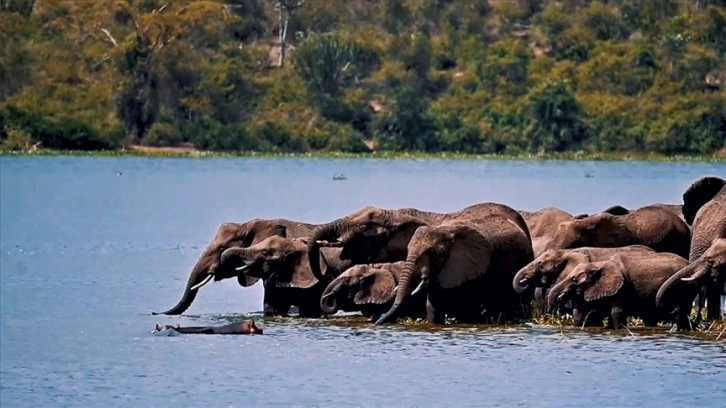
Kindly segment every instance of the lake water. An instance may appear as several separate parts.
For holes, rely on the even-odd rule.
[[[0,406],[82,407],[179,406],[373,406],[700,407],[724,407],[726,396],[726,343],[691,339],[678,335],[603,335],[541,327],[502,328],[487,330],[456,328],[434,331],[292,319],[261,319],[265,336],[194,336],[160,337],[149,334],[155,324],[221,324],[261,311],[262,287],[242,288],[232,281],[205,286],[185,316],[152,316],[149,312],[174,306],[182,292],[191,267],[222,221],[243,221],[257,217],[282,217],[321,224],[367,205],[453,211],[478,202],[495,201],[531,211],[551,204],[574,213],[598,211],[616,203],[631,208],[657,202],[680,203],[683,190],[700,175],[726,175],[725,164],[399,160],[74,158],[68,157],[1,157],[0,168]],[[348,180],[334,181],[333,175],[343,173]]]

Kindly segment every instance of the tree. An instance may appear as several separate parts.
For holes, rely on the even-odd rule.
[[[286,41],[288,25],[292,12],[304,4],[304,0],[272,0],[276,3],[275,7],[278,11],[278,39],[280,48],[279,61],[278,66],[283,68],[286,52]]]

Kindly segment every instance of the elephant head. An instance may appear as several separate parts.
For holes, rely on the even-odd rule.
[[[434,290],[455,288],[467,281],[477,279],[486,271],[492,252],[492,247],[484,236],[465,222],[455,222],[436,226],[426,226],[418,228],[413,235],[409,243],[407,256],[399,282],[395,300],[389,311],[379,318],[374,324],[378,325],[390,320],[408,297],[416,294],[423,290],[427,290],[429,294]],[[420,277],[421,281],[417,287],[412,290],[412,280],[414,276]]]
[[[726,180],[719,177],[707,176],[709,177],[703,177],[695,181],[683,194],[683,202],[682,213],[688,225],[692,225],[698,211],[702,206],[713,198],[726,184]]]
[[[340,259],[351,261],[352,265],[379,262],[393,262],[405,259],[408,242],[416,229],[428,223],[420,219],[395,210],[386,210],[373,207],[366,207],[350,215],[320,226],[310,235],[308,246],[312,271],[315,277],[320,280],[324,279],[320,269],[318,253],[321,247],[341,247]]]
[[[233,223],[224,223],[219,227],[215,236],[199,258],[193,268],[188,279],[182,298],[175,306],[164,312],[154,312],[153,314],[177,315],[183,313],[192,303],[196,296],[199,289],[212,280],[217,281],[228,278],[237,277],[239,285],[247,287],[255,284],[258,279],[239,274],[232,269],[220,267],[220,258],[223,251],[232,247],[247,247],[270,236],[287,236],[286,227],[274,220],[255,219],[243,224]]]
[[[307,240],[299,238],[288,238],[277,236],[271,236],[259,243],[247,248],[235,247],[226,250],[221,254],[220,265],[226,270],[232,270],[239,274],[249,278],[262,279],[266,282],[266,286],[273,285],[277,287],[283,287],[307,289],[315,285],[318,281],[311,272],[307,249]]]
[[[327,314],[335,314],[338,310],[351,311],[360,311],[367,316],[377,315],[389,308],[397,290],[398,278],[401,274],[404,262],[357,265],[351,267],[333,280],[326,288],[321,296],[321,309]]]
[[[534,260],[518,271],[513,280],[513,287],[516,292],[521,294],[533,287],[540,287],[547,288],[553,285],[561,274],[566,268],[568,264],[568,260],[567,255],[570,251],[559,249],[551,249],[545,251]]]
[[[547,297],[548,308],[552,307],[563,302],[567,299],[582,299],[587,302],[591,302],[616,295],[625,283],[625,267],[617,257],[613,257],[606,261],[590,262],[579,264],[556,285],[550,291]]]
[[[545,249],[570,249],[584,247],[617,247],[627,245],[632,241],[632,233],[623,224],[619,219],[621,217],[605,213],[601,213],[580,219],[575,219],[563,222],[559,224],[551,240]]]
[[[663,300],[669,291],[678,281],[687,282],[695,282],[699,287],[712,286],[718,288],[722,285],[726,284],[726,238],[718,238],[713,241],[711,246],[697,259],[689,264],[673,275],[661,285],[656,296],[656,304],[661,305]]]

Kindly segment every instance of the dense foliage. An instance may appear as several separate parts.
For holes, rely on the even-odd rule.
[[[0,141],[4,148],[114,149],[129,145],[192,146],[200,149],[286,152],[319,151],[365,152],[370,150],[484,153],[561,152],[653,152],[665,154],[708,154],[726,148],[726,6],[722,0],[483,1],[461,0],[197,0],[0,0]]]

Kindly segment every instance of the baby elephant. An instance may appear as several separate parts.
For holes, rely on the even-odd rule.
[[[169,326],[171,325],[162,326],[157,324],[155,330],[154,334],[167,331],[171,334],[212,334],[231,335],[254,334],[263,334],[263,330],[256,325],[254,321],[248,320],[240,322],[236,322],[221,326],[199,326],[191,327]]]
[[[339,310],[352,312],[359,311],[365,316],[376,319],[390,308],[394,300],[403,268],[404,262],[355,265],[348,269],[332,281],[322,293],[320,305],[325,314],[334,314]],[[425,317],[425,304],[426,298],[425,294],[417,294],[418,299],[413,299],[409,306],[398,316],[415,317]]]
[[[583,263],[577,266],[555,286],[550,291],[547,298],[549,308],[571,299],[574,306],[575,323],[579,326],[589,311],[601,312],[605,316],[609,316],[609,327],[616,329],[626,325],[628,316],[640,316],[646,326],[654,326],[660,321],[672,320],[665,309],[657,307],[655,299],[659,288],[665,281],[688,263],[683,257],[670,253],[643,253],[633,254],[623,253],[602,261]],[[681,310],[690,310],[690,305],[683,304]],[[688,318],[682,315],[678,319]]]

